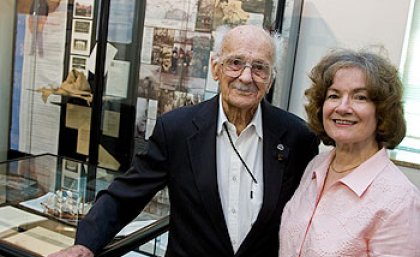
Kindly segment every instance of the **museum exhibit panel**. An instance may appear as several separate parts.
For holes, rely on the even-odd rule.
[[[34,219],[28,226],[19,223],[0,232],[0,247],[14,248],[14,238],[26,237],[33,233],[46,233],[63,236],[63,246],[73,239],[76,219],[70,220],[57,216],[56,212],[48,208],[50,194],[61,201],[65,198],[78,206],[83,203],[89,205],[100,187],[101,173],[122,173],[129,167],[134,153],[143,150],[158,116],[175,108],[195,104],[215,96],[218,91],[218,85],[211,77],[209,65],[214,43],[214,32],[221,25],[253,24],[262,26],[279,37],[277,65],[275,83],[267,98],[275,105],[286,108],[291,81],[302,0],[152,0],[148,1],[126,0],[22,0],[16,2],[15,38],[12,104],[8,159],[25,158],[19,161],[2,164],[0,189],[3,197],[0,208],[6,213],[25,213]],[[167,230],[167,221],[165,217],[169,214],[169,204],[166,188],[157,194],[144,213],[159,213],[158,226]],[[154,239],[152,256],[163,256],[165,237],[149,231],[147,238]],[[69,192],[66,188],[73,181],[71,176],[64,176],[73,162],[77,164],[78,175],[77,190]],[[34,169],[28,164],[44,158],[51,159],[55,166],[46,170]],[[141,237],[122,241],[131,246],[144,244],[146,236],[140,231]],[[36,211],[20,203],[30,201],[41,204]],[[21,185],[28,189],[28,195],[15,195]],[[9,185],[11,180],[25,181],[12,190]],[[37,173],[37,178],[31,178],[33,172]],[[139,249],[150,247],[147,243]],[[128,249],[126,244],[120,248]],[[93,190],[86,189],[93,185]]]

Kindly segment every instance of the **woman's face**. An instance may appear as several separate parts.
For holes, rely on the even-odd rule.
[[[337,71],[333,79],[333,83],[327,91],[325,101],[323,105],[323,124],[326,132],[335,142],[337,147],[346,145],[351,146],[360,146],[376,144],[376,132],[377,124],[375,104],[370,99],[367,91],[364,73],[358,68],[344,68]]]

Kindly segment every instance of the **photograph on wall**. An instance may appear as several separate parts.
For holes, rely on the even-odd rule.
[[[157,65],[161,65],[161,72],[171,72],[172,62],[171,58],[172,54],[172,50],[174,42],[174,38],[175,30],[171,29],[161,28],[155,28],[153,36],[152,53],[152,64]]]
[[[202,97],[201,94],[197,94],[184,92],[180,91],[175,91],[174,98],[173,108],[176,108],[184,106],[188,106],[196,104],[202,101]]]
[[[179,91],[175,91],[174,93],[174,97],[173,108],[178,108],[183,106],[187,106],[187,100],[186,102],[187,93],[185,92]]]
[[[191,38],[192,44],[192,55],[191,60],[188,71],[188,76],[193,77],[206,78],[207,74],[210,70],[208,65],[210,56],[211,46],[211,35],[207,33],[194,32],[190,32],[187,36]]]
[[[158,105],[157,114],[160,115],[161,115],[172,110],[173,108],[174,101],[175,97],[175,92],[174,90],[166,89],[162,89],[164,90],[160,90],[160,93],[158,101]]]
[[[155,29],[155,38],[153,42],[153,63],[157,65],[160,63],[161,67],[161,76],[160,80],[162,89],[185,91],[188,89],[187,84],[191,81],[190,77],[206,78],[209,71],[208,63],[209,61],[211,35],[208,33],[190,32],[181,30],[159,29]],[[204,88],[205,80],[204,80],[202,88]]]
[[[157,100],[158,99],[158,95],[160,88],[160,82],[161,66],[159,65],[151,65],[143,64],[140,68],[140,72],[139,76],[140,78],[138,88],[138,97],[141,97],[153,99]]]
[[[192,52],[193,48],[191,35],[185,30],[175,30],[174,37],[174,43],[172,49],[172,62],[171,73],[180,75],[181,76],[185,76],[187,72],[183,67],[188,67],[190,64],[192,56]]]
[[[90,52],[90,39],[84,38],[79,38],[76,36],[72,36],[71,47],[71,54],[75,54],[84,55],[88,56]]]
[[[88,38],[92,37],[91,36],[92,26],[92,22],[91,20],[79,19],[73,19],[72,34],[78,34],[79,36],[84,35]]]
[[[213,15],[215,7],[215,4],[216,0],[199,0],[198,3],[198,10],[196,20],[195,29],[196,31],[211,32],[212,28],[213,20]]]
[[[69,68],[69,72],[74,69],[76,70],[84,73],[85,77],[88,77],[88,71],[87,64],[88,58],[87,56],[75,55],[70,55],[70,61]]]
[[[78,18],[93,19],[94,7],[94,0],[74,0],[73,9],[74,10],[73,15],[74,18]]]
[[[146,9],[145,26],[166,28],[184,30],[188,30],[193,31],[195,28],[195,24],[197,13],[197,0],[154,0],[147,2]]]

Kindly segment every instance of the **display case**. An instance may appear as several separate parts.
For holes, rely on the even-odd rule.
[[[13,256],[45,256],[50,253],[64,248],[73,245],[77,222],[83,218],[90,208],[98,191],[107,187],[110,182],[118,173],[67,158],[46,154],[0,163],[0,255]],[[151,256],[162,256],[166,247],[164,238],[158,237],[169,229],[169,206],[167,196],[164,192],[160,192],[137,218],[117,234],[113,242],[104,249],[100,256],[120,256],[132,250],[141,251]]]
[[[152,132],[158,116],[175,108],[198,103],[217,94],[218,86],[210,74],[209,63],[213,49],[215,32],[220,25],[256,24],[279,34],[276,82],[268,97],[275,105],[286,107],[293,64],[301,4],[301,0],[163,0],[145,1],[123,0],[18,0],[14,60],[13,98],[10,137],[10,158],[22,155],[49,153],[89,162],[94,165],[122,172],[129,167],[133,154],[142,150]]]

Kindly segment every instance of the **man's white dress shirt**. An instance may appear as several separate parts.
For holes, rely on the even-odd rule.
[[[234,125],[228,121],[222,107],[221,99],[219,97],[219,113],[217,127],[216,147],[217,165],[217,177],[218,187],[225,219],[228,229],[230,238],[234,251],[236,252],[250,230],[257,217],[262,204],[263,196],[263,143],[261,107],[259,106],[250,124],[238,136]],[[235,147],[257,181],[257,184],[253,182],[252,178],[231,145],[227,134],[223,125],[225,122]]]

